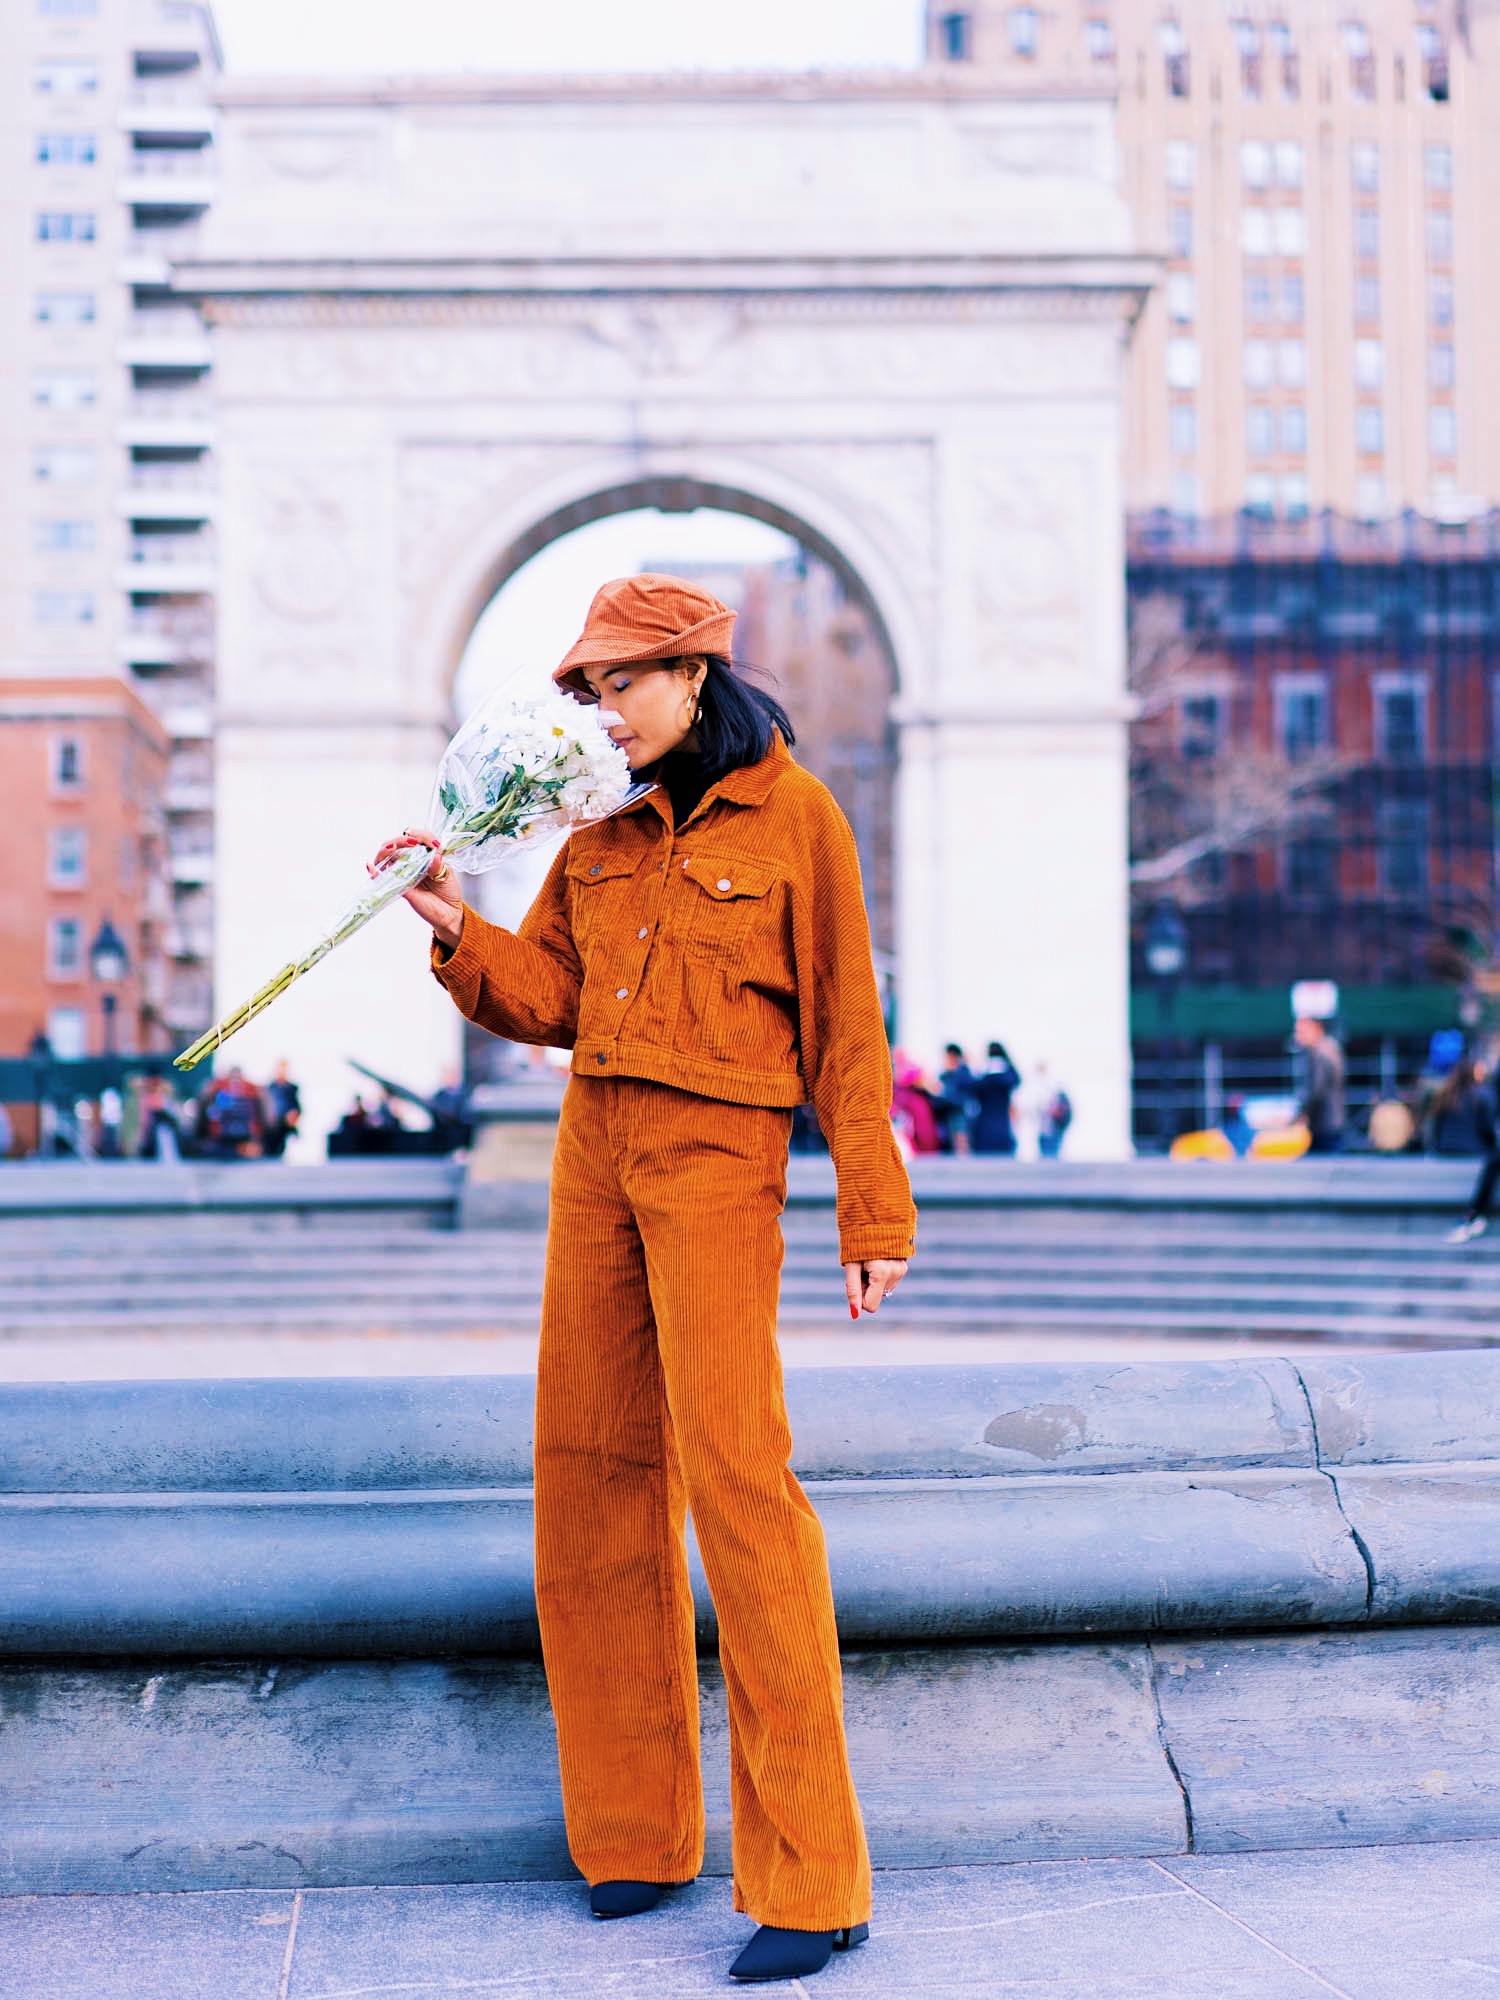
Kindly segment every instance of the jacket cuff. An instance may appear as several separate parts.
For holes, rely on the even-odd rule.
[[[477,996],[483,969],[483,949],[479,934],[486,925],[476,911],[465,905],[464,921],[458,944],[448,954],[435,934],[430,943],[430,963],[432,972],[463,1012],[468,1013]]]
[[[874,1261],[909,1261],[915,1254],[914,1238],[894,1229],[877,1234],[867,1229],[854,1234],[840,1234],[840,1264],[863,1263]]]

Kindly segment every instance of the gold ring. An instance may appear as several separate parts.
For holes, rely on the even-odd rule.
[[[448,879],[452,871],[449,865],[445,862],[440,873],[432,878],[433,887],[440,885]]]

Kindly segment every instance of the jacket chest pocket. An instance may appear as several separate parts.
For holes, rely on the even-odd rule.
[[[739,957],[750,940],[774,920],[776,898],[771,894],[777,877],[765,867],[737,860],[690,854],[674,864],[680,877],[675,903],[673,931],[677,942],[690,954],[720,959]]]
[[[567,863],[574,942],[581,956],[611,938],[618,938],[624,926],[626,906],[637,865],[636,859],[608,855],[595,858],[581,856]]]

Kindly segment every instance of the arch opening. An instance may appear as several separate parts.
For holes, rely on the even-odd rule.
[[[619,484],[553,510],[508,542],[486,569],[487,584],[455,663],[452,685],[455,708],[465,713],[492,688],[510,684],[523,662],[531,680],[550,667],[577,634],[594,590],[609,577],[649,568],[689,576],[732,605],[738,614],[735,661],[760,673],[787,707],[797,734],[797,759],[829,785],[855,832],[878,963],[895,979],[895,825],[896,735],[891,713],[896,684],[895,657],[883,618],[856,569],[831,541],[785,509],[703,481],[642,479]],[[505,869],[480,879],[480,905],[492,919],[514,926],[540,883],[538,870]],[[475,1079],[506,1066],[502,1050],[470,1039],[465,1067]]]

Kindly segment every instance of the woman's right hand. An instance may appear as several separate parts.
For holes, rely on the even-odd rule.
[[[464,923],[465,905],[459,875],[440,854],[438,836],[425,830],[409,828],[400,836],[383,844],[366,870],[372,877],[397,856],[413,847],[424,846],[432,850],[432,865],[419,882],[405,894],[404,900],[428,923],[441,942],[450,950],[457,947]]]

